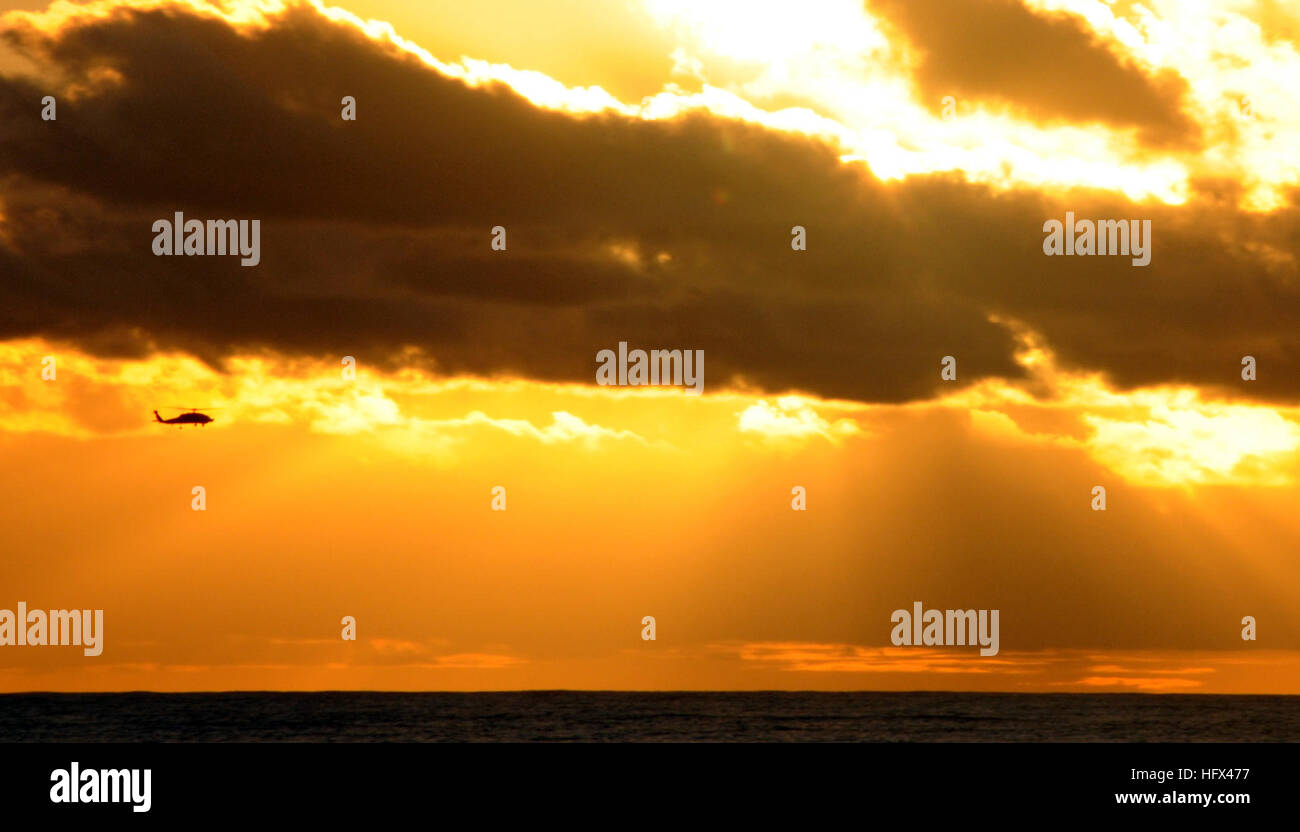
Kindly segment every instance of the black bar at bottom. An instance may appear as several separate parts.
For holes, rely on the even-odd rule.
[[[29,815],[72,821],[214,819],[383,817],[398,812],[427,813],[432,822],[449,812],[464,820],[586,818],[603,826],[653,819],[676,823],[688,817],[800,821],[806,826],[829,825],[832,811],[869,821],[882,808],[919,820],[940,817],[1042,820],[1080,814],[1153,817],[1197,811],[1221,820],[1260,808],[1293,812],[1298,756],[1295,744],[972,744],[842,745],[624,744],[620,745],[388,744],[8,744],[0,746],[0,801],[6,821]],[[116,803],[52,802],[60,769],[71,775],[74,762],[82,790],[92,769],[90,798],[104,781],[103,770],[137,769],[150,771],[148,812],[133,812],[133,795]],[[1211,795],[1209,806],[1191,802],[1192,795]]]

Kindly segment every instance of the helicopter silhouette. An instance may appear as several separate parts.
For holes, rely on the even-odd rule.
[[[162,419],[157,410],[153,411],[156,422],[181,427],[185,425],[196,425],[203,426],[214,421],[213,417],[201,412],[199,408],[170,408],[174,409],[182,409],[187,411],[176,417],[168,419]]]

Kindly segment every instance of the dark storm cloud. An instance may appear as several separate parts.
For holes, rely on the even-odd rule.
[[[264,348],[325,356],[352,354],[379,365],[414,344],[442,371],[592,382],[597,351],[627,340],[634,346],[705,349],[708,387],[734,376],[761,388],[881,401],[925,397],[939,387],[939,358],[957,355],[962,384],[987,376],[1017,377],[1010,332],[987,319],[992,312],[1038,327],[1066,361],[1133,384],[1168,381],[1231,385],[1242,353],[1268,359],[1256,395],[1291,396],[1298,390],[1295,264],[1266,254],[1295,248],[1296,210],[1261,219],[1236,216],[1230,209],[1147,208],[1097,197],[1066,204],[1029,191],[1000,194],[945,176],[885,185],[818,142],[703,115],[664,121],[561,114],[536,108],[503,86],[471,89],[409,56],[299,8],[264,29],[235,30],[220,21],[179,12],[131,12],[66,28],[53,36],[17,29],[8,38],[56,76],[82,85],[77,96],[61,95],[57,123],[38,120],[43,83],[13,76],[0,79],[0,194],[5,218],[0,255],[0,338],[36,334],[72,339],[104,354],[135,355],[152,348],[182,348],[217,364],[233,351]],[[1157,228],[1152,266],[1135,270],[1125,258],[1047,258],[1042,255],[1042,222],[1069,209],[1091,217],[1150,217]],[[262,264],[243,269],[233,257],[153,257],[151,223],[180,209],[190,218],[256,218],[262,221]],[[790,251],[790,227],[807,226],[809,251]],[[358,122],[339,120],[341,96],[357,96]],[[489,228],[508,228],[508,251],[489,250]]]
[[[1200,140],[1200,129],[1179,110],[1187,89],[1187,81],[1172,71],[1151,75],[1095,37],[1081,19],[1069,15],[1031,12],[1017,0],[868,0],[868,7],[898,29],[922,54],[915,80],[923,98],[937,108],[943,96],[1008,106],[1038,123],[1100,122],[1115,127],[1135,127],[1146,144],[1193,146]]]

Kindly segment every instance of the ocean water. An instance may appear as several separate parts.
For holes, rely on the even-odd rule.
[[[284,741],[457,742],[505,741],[636,742],[940,742],[944,741],[1013,742],[1225,742],[1300,741],[1300,696],[912,693],[737,692],[597,692],[543,691],[498,693],[270,692],[222,693],[0,694],[0,742],[280,742]]]

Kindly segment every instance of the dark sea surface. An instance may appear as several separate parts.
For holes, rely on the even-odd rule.
[[[1300,741],[1300,696],[765,692],[665,693],[556,691],[496,693],[382,693],[378,692],[25,694],[0,695],[0,741],[15,742],[286,742],[357,741],[378,742],[577,741],[931,742],[936,741],[1227,742]]]

